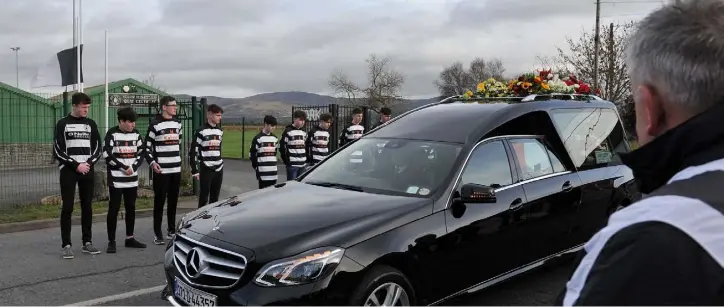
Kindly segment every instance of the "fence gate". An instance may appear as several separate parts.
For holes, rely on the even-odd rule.
[[[299,110],[305,111],[307,115],[307,120],[305,123],[305,130],[308,131],[313,127],[319,124],[319,118],[322,113],[331,113],[333,120],[333,122],[329,129],[331,140],[330,150],[333,151],[338,149],[339,137],[344,127],[351,122],[351,116],[354,109],[358,108],[363,110],[364,117],[362,123],[366,131],[370,130],[372,120],[369,115],[371,113],[367,106],[347,105],[330,104],[328,105],[304,106],[296,106],[292,107],[292,112]]]

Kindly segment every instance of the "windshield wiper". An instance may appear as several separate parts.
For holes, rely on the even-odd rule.
[[[362,188],[357,186],[349,185],[337,183],[328,182],[316,181],[307,181],[309,182],[305,182],[305,183],[318,186],[338,188],[348,190],[360,192],[364,192]]]

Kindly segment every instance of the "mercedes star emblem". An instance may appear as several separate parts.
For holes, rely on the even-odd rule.
[[[186,272],[188,276],[192,278],[196,278],[200,277],[203,273],[209,266],[206,260],[206,256],[202,250],[197,247],[195,247],[188,253],[186,263]]]

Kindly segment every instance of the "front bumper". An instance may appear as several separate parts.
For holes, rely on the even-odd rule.
[[[259,268],[251,265],[236,285],[228,289],[214,289],[190,285],[181,274],[173,261],[173,249],[167,249],[165,257],[165,275],[167,283],[166,291],[164,296],[166,300],[174,306],[190,306],[184,300],[176,296],[175,288],[177,279],[193,292],[200,292],[216,297],[215,306],[251,306],[274,305],[294,306],[325,305],[346,305],[349,297],[349,290],[354,289],[357,283],[352,281],[354,273],[364,269],[360,265],[346,257],[344,257],[333,273],[316,282],[297,286],[277,287],[262,287],[252,281],[253,276]]]

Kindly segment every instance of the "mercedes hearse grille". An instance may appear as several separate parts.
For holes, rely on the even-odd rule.
[[[235,285],[242,275],[247,264],[247,259],[242,255],[219,248],[190,239],[182,235],[177,234],[174,239],[173,246],[174,262],[177,269],[187,282],[197,286],[212,288],[229,288]]]

